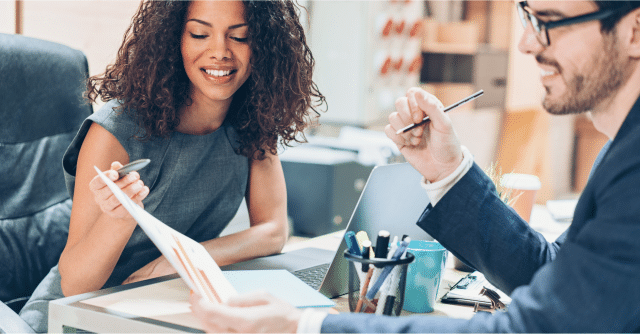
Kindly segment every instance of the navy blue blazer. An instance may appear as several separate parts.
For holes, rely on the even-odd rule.
[[[512,301],[507,312],[480,312],[469,320],[453,319],[431,316],[390,317],[344,314],[327,316],[322,325],[322,332],[617,332],[640,331],[640,101],[638,99],[616,135],[601,154],[601,162],[592,170],[592,174],[578,202],[572,224],[555,242],[549,243],[500,200],[490,180],[476,164],[435,206],[426,209],[417,224],[441,243],[456,256],[485,274],[490,282],[512,297]]]

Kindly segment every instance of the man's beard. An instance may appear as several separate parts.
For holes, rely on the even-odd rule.
[[[623,83],[628,79],[629,73],[625,73],[626,63],[619,59],[619,51],[617,47],[617,39],[614,31],[604,37],[604,47],[600,54],[594,56],[592,60],[592,65],[585,68],[592,70],[587,73],[580,73],[569,79],[567,83],[567,91],[560,100],[552,101],[547,97],[551,92],[549,87],[545,87],[547,95],[543,100],[543,106],[549,113],[554,115],[577,114],[595,110],[593,109],[607,99],[613,96]],[[553,65],[562,73],[562,70],[557,62],[545,59],[539,55],[535,57],[539,63]]]

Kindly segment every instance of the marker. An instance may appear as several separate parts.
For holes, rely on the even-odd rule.
[[[387,308],[387,300],[391,297],[395,297],[390,292],[392,288],[391,284],[393,281],[394,275],[399,266],[395,266],[391,272],[386,280],[384,281],[380,290],[380,296],[378,302],[379,307],[376,308],[376,314],[382,315]],[[394,236],[394,238],[390,245],[389,253],[387,257],[388,260],[391,260],[397,249],[398,243],[398,236]],[[393,307],[393,300],[391,304]]]
[[[362,254],[356,238],[355,233],[352,231],[347,231],[345,235],[345,241],[347,246],[349,250],[349,253],[356,256],[361,256]]]
[[[376,238],[375,258],[386,259],[387,257],[389,244],[390,234],[389,232],[385,230],[380,230],[382,231],[379,231],[377,239]],[[381,268],[384,266],[382,265],[376,265],[376,267]]]
[[[378,300],[377,306],[375,312],[375,314],[379,315],[383,315],[384,310],[384,306],[386,306],[386,301],[388,297],[384,292],[386,286],[388,282],[384,282],[382,289],[381,287],[381,293]]]
[[[145,167],[149,164],[151,160],[149,159],[140,159],[129,163],[118,169],[117,171],[119,175],[119,179],[125,176],[131,172],[139,170]]]
[[[385,300],[384,309],[382,314],[385,315],[390,315],[392,314],[395,301],[395,295],[388,295]]]
[[[394,267],[390,265],[384,267],[384,268],[377,279],[373,285],[369,290],[365,296],[370,300],[372,300],[380,289],[382,284],[389,274]],[[410,238],[405,239],[407,240],[402,241],[392,258],[393,261],[396,261],[400,259],[406,251],[410,240]]]
[[[387,288],[387,291],[383,292],[387,295],[385,301],[383,313],[385,315],[392,315],[394,306],[396,298],[398,298],[400,278],[402,274],[402,266],[398,265],[393,268],[388,279],[389,280]],[[405,235],[403,237],[403,241],[409,236]],[[406,252],[400,257],[403,258],[406,256]]]
[[[370,256],[371,243],[369,240],[365,240],[363,243],[362,248],[362,255],[363,259],[369,260]],[[367,263],[362,263],[362,271],[364,272],[368,272],[369,268],[369,264]]]
[[[366,241],[370,241],[370,240],[366,231],[358,231],[360,232],[356,233],[356,238],[358,241],[360,246],[363,246],[363,242]]]

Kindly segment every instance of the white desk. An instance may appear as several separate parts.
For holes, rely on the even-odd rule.
[[[197,319],[191,314],[188,301],[189,289],[183,290],[184,283],[176,274],[164,277],[60,299],[51,301],[49,305],[49,332],[56,333],[74,332],[76,329],[99,333],[107,332],[138,333],[202,332]],[[135,312],[124,312],[131,309],[135,308]],[[148,295],[149,291],[153,292],[152,297]],[[185,320],[190,326],[184,326]]]
[[[188,301],[189,289],[176,274],[164,277],[65,298],[52,301],[49,307],[49,331],[58,333],[63,332],[70,332],[76,329],[94,332],[153,332],[202,332],[199,321],[191,314]],[[543,206],[536,205],[532,213],[531,225],[549,240],[553,240],[568,227],[570,223],[559,223],[554,221]],[[342,238],[343,231],[312,239],[292,237],[283,251],[287,251],[307,247],[314,247],[332,250],[337,250]],[[470,318],[474,315],[473,308],[469,306],[446,304],[438,302],[430,315],[458,318]],[[450,255],[438,295],[438,301],[450,287],[468,273],[453,269],[453,257]],[[345,296],[334,299],[338,305],[334,308],[339,312],[349,312],[347,300]]]
[[[93,332],[133,332],[140,333],[149,332],[153,333],[164,332],[201,332],[202,328],[198,320],[191,314],[189,301],[189,290],[178,274],[111,288],[60,299],[49,302],[49,332],[68,332],[78,329]],[[295,237],[291,237],[283,251],[289,251],[306,247],[315,247],[337,251],[343,232],[338,232],[313,239]]]
[[[72,332],[76,329],[93,332],[133,332],[140,333],[149,332],[153,333],[164,332],[203,332],[198,320],[191,314],[189,301],[189,287],[175,274],[159,278],[111,288],[60,299],[49,302],[49,332]],[[343,231],[312,239],[292,237],[282,251],[289,251],[306,247],[314,247],[336,251],[342,239]]]

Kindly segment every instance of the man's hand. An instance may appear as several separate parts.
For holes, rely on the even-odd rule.
[[[452,125],[450,118],[443,111],[443,105],[436,97],[419,88],[410,88],[405,97],[399,98],[396,102],[396,111],[389,116],[389,124],[385,128],[385,133],[396,144],[406,160],[430,182],[436,182],[446,177],[456,170],[463,158],[461,147]],[[430,116],[430,122],[404,133],[396,134],[397,131],[408,125],[421,122],[425,116]]]
[[[302,311],[283,301],[276,298],[264,291],[246,295],[234,297],[224,304],[213,304],[203,299],[195,293],[191,295],[190,300],[194,314],[202,323],[206,332],[213,332],[218,333],[222,332],[257,333],[275,332],[280,333],[296,333]]]

